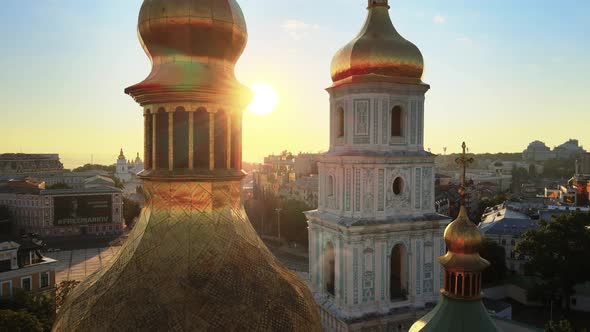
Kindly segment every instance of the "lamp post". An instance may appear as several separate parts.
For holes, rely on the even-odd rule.
[[[278,232],[278,237],[280,241],[281,238],[281,230],[280,217],[280,213],[282,210],[282,208],[276,208],[275,210],[277,213]]]

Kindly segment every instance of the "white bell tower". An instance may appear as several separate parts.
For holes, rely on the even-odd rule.
[[[323,325],[328,330],[347,331],[370,327],[384,328],[388,331],[404,331],[432,305],[439,300],[443,274],[435,259],[444,253],[443,231],[450,220],[436,213],[434,205],[435,156],[424,150],[424,102],[429,86],[422,82],[423,59],[419,49],[398,34],[390,20],[388,0],[369,0],[368,17],[364,27],[357,38],[337,52],[332,63],[332,78],[334,83],[328,90],[330,97],[330,150],[321,157],[319,164],[320,189],[318,210],[306,212],[309,222],[310,283],[317,300],[322,308]]]

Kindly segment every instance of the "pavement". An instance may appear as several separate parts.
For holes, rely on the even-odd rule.
[[[58,264],[56,268],[56,282],[58,285],[61,281],[72,280],[81,281],[104,266],[117,254],[121,247],[122,246],[111,246],[113,247],[97,248],[91,248],[70,250],[55,252],[48,252],[43,255],[57,260]]]
[[[52,243],[48,248],[63,248],[61,251],[45,252],[44,255],[50,258],[56,259],[58,262],[56,269],[56,282],[58,285],[61,281],[72,280],[81,281],[107,264],[118,253],[121,248],[121,241],[113,241],[113,239],[109,239],[90,241],[86,240],[82,241],[78,239],[77,241],[61,241],[61,243]],[[304,274],[308,272],[308,259],[304,248],[290,248],[286,246],[277,246],[265,241],[271,252],[287,267],[296,272]]]

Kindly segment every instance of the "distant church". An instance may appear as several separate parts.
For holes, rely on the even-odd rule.
[[[138,152],[135,160],[127,160],[121,148],[119,156],[116,163],[116,168],[115,175],[120,181],[124,182],[128,182],[136,178],[138,173],[144,170],[144,165]]]
[[[332,86],[327,89],[330,95],[330,150],[322,155],[319,164],[319,209],[306,213],[309,223],[310,281],[312,290],[321,308],[322,325],[326,330],[335,331],[375,330],[384,331],[405,331],[441,298],[440,290],[443,282],[443,270],[435,259],[445,253],[443,232],[450,220],[434,211],[434,155],[424,150],[424,99],[430,86],[421,81],[424,67],[422,54],[416,46],[399,35],[390,20],[388,0],[369,0],[367,20],[359,35],[336,53],[331,66]]]

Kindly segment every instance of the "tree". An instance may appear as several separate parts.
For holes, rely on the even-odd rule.
[[[558,322],[554,321],[549,321],[545,326],[545,332],[574,332],[574,330],[570,322],[566,320],[562,320]]]
[[[0,310],[0,332],[43,332],[44,329],[42,325],[36,317],[30,313],[26,311]]]
[[[483,283],[487,284],[503,280],[505,276],[507,270],[505,256],[505,249],[500,245],[496,242],[490,239],[485,238],[480,249],[480,255],[491,263],[490,267],[487,268],[483,274]]]
[[[291,242],[296,242],[302,245],[306,246],[308,243],[307,219],[303,212],[311,210],[305,203],[295,200],[288,200],[282,203],[281,220],[281,232],[285,239]]]
[[[64,303],[69,294],[78,286],[80,282],[75,280],[64,280],[57,286],[56,291],[55,300],[55,304],[58,311]]]
[[[75,172],[82,172],[94,170],[100,170],[105,171],[111,173],[115,173],[116,169],[116,165],[110,165],[110,166],[95,164],[87,164],[85,165],[77,168],[72,171]]]
[[[575,292],[574,288],[576,284],[590,280],[590,261],[587,256],[590,251],[590,213],[575,212],[569,215],[560,215],[552,221],[539,220],[539,229],[526,232],[514,251],[527,257],[528,261],[525,265],[525,272],[530,275],[538,276],[541,281],[527,294],[531,299],[547,301],[557,295],[565,299],[566,308],[569,312],[570,298]]]
[[[123,216],[125,223],[127,227],[131,227],[135,218],[139,217],[141,210],[139,204],[132,200],[125,197],[123,197]]]
[[[36,318],[42,326],[43,330],[47,331],[51,330],[55,317],[55,299],[51,296],[47,294],[36,294],[18,289],[11,300],[10,309],[19,310],[25,310]]]
[[[114,181],[114,185],[116,188],[123,189],[124,189],[124,183],[118,178],[114,176],[111,176],[113,177],[109,177]]]

